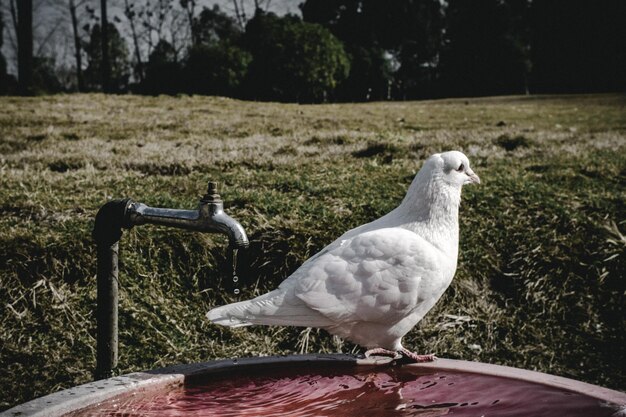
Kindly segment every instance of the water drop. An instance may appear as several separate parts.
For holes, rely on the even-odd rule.
[[[232,268],[233,276],[236,276],[237,266],[237,260],[238,250],[237,248],[233,248],[232,251]]]
[[[232,250],[232,281],[235,287],[236,287],[239,280],[239,278],[237,275],[237,263],[238,249],[234,248]],[[237,288],[234,289],[234,294],[237,295],[240,293],[240,290]]]

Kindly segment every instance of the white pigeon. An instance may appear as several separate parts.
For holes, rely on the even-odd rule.
[[[457,267],[459,233],[458,216],[462,185],[481,181],[472,170],[468,158],[461,152],[451,151],[432,155],[425,163],[412,182],[405,197],[399,206],[381,218],[348,231],[304,263],[275,290],[250,300],[235,303],[212,309],[206,316],[214,323],[234,327],[253,325],[283,325],[322,328],[333,334],[368,348],[367,355],[405,356],[409,361],[422,362],[434,360],[434,355],[419,355],[403,347],[401,340],[425,315],[437,302],[451,282]]]

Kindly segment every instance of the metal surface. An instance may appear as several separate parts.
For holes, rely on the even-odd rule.
[[[97,302],[97,367],[95,373],[97,379],[108,378],[112,376],[112,370],[117,366],[118,358],[118,279],[119,275],[118,264],[119,244],[116,242],[110,246],[104,245],[98,245]]]
[[[248,240],[242,225],[223,212],[223,202],[217,192],[217,185],[213,182],[209,182],[207,193],[201,199],[197,210],[187,210],[163,208],[153,208],[141,203],[131,202],[128,208],[127,217],[127,223],[128,227],[145,224],[152,224],[210,233],[222,233],[228,236],[231,247],[244,248],[248,246]]]
[[[119,249],[118,242],[122,235],[122,229],[129,229],[137,225],[152,224],[208,233],[219,233],[227,235],[231,249],[244,248],[249,245],[248,238],[241,224],[223,212],[223,202],[217,192],[217,184],[209,181],[207,193],[200,199],[198,210],[186,210],[162,208],[154,208],[128,199],[111,201],[102,206],[96,217],[93,233],[93,237],[97,244],[97,364],[94,376],[98,379],[111,377],[118,363],[118,284],[119,280],[118,261]]]
[[[118,281],[119,277],[118,262],[119,247],[118,242],[121,237],[128,206],[132,202],[128,199],[123,200],[112,200],[103,205],[97,214],[92,235],[97,244],[97,358],[97,364],[95,372],[96,379],[112,377],[112,370],[117,366],[118,350]]]
[[[202,363],[178,365],[145,372],[138,372],[86,384],[45,396],[0,413],[0,417],[60,417],[70,412],[80,410],[112,398],[125,395],[131,395],[180,386],[189,381],[204,380],[213,376],[225,377],[237,370],[266,370],[271,373],[281,368],[305,368],[318,369],[323,366],[344,367],[348,374],[358,367],[378,367],[397,366],[393,360],[388,358],[379,358],[359,359],[351,355],[339,354],[312,354],[271,357],[256,357],[221,360]],[[534,383],[568,390],[621,406],[615,414],[626,411],[626,393],[607,389],[602,387],[543,373],[502,366],[473,362],[440,358],[433,362],[416,364],[402,365],[414,369],[416,374],[441,371],[456,371],[495,376]]]

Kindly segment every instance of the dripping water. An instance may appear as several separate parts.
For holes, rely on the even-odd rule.
[[[240,291],[239,286],[239,278],[237,274],[237,266],[238,268],[237,261],[238,253],[239,249],[237,248],[232,248],[232,281],[234,289],[233,291],[235,295],[239,295]]]

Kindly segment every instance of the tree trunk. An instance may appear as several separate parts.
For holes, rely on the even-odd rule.
[[[12,23],[13,23],[14,31],[17,35],[18,31],[17,15],[15,1],[13,0],[9,0],[9,5]]]
[[[32,0],[19,0],[17,3],[17,19],[18,59],[18,91],[20,95],[33,95],[33,41],[32,18],[33,9],[32,4]]]
[[[196,35],[194,29],[194,13],[196,0],[189,0],[185,2],[184,1],[184,5],[188,20],[189,24],[190,31],[192,43],[194,46],[197,42]]]
[[[84,82],[82,74],[82,62],[81,45],[80,41],[78,23],[76,11],[76,6],[74,0],[69,0],[69,8],[71,16],[73,33],[75,48],[76,71],[77,83],[77,88],[79,92],[84,91]]]
[[[137,70],[136,72],[140,82],[143,82],[144,78],[144,72],[143,63],[141,57],[139,45],[139,40],[136,29],[135,24],[135,12],[131,9],[131,5],[128,0],[125,0],[125,14],[130,24],[133,42],[134,47],[135,57],[137,61]]]
[[[102,90],[106,93],[111,93],[111,68],[109,54],[108,29],[107,8],[107,0],[101,0],[101,51],[102,59],[101,63],[102,81]]]

